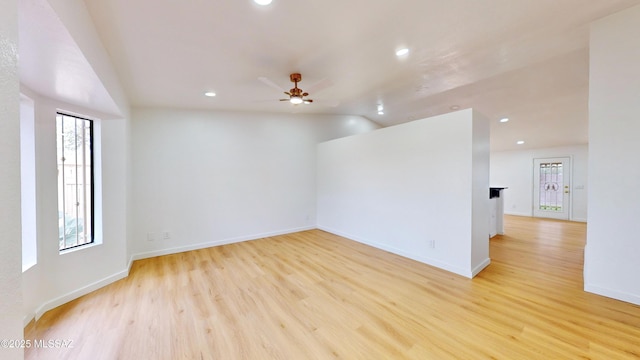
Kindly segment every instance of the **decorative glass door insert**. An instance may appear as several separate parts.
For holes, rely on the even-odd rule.
[[[568,220],[569,218],[571,200],[570,199],[571,177],[571,159],[568,157],[561,157],[557,158],[546,158],[534,159],[533,176],[533,216]]]
[[[563,192],[564,188],[563,177],[563,162],[548,162],[546,163],[540,163],[539,174],[540,177],[539,182],[540,189],[539,190],[539,209],[549,211],[563,211]]]

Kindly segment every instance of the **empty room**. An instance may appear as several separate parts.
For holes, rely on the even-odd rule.
[[[640,359],[640,282],[637,267],[640,251],[640,165],[636,154],[640,153],[640,0],[566,1],[336,1],[252,0],[162,1],[138,0],[7,0],[0,11],[0,162],[0,359]]]

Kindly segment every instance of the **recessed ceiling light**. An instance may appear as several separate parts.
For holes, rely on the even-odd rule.
[[[409,53],[409,49],[407,48],[402,48],[404,49],[397,50],[396,53],[397,56],[403,56],[408,54]]]
[[[525,141],[519,140],[521,141],[517,141],[518,146],[519,145],[521,145],[525,144]]]
[[[208,91],[210,92],[205,92],[204,95],[208,97],[215,97],[216,95],[216,93],[214,92]]]
[[[273,1],[271,0],[254,0],[255,3],[259,5],[268,5]]]
[[[501,123],[505,123],[509,121],[509,118],[503,118],[499,120]]]

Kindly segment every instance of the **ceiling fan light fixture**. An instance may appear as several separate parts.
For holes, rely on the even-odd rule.
[[[273,1],[271,0],[254,0],[255,3],[259,5],[265,6],[270,4]]]
[[[409,53],[409,49],[407,48],[403,48],[396,51],[396,56],[400,57],[408,54]]]
[[[297,96],[293,96],[290,98],[290,102],[295,105],[303,103],[303,99],[301,97]]]

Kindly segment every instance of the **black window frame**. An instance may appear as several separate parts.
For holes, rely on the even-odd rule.
[[[72,114],[58,111],[56,114],[56,123],[58,120],[58,116],[62,116],[64,121],[64,117],[69,117],[78,120],[82,120],[88,122],[89,126],[89,155],[90,165],[89,170],[90,182],[89,197],[90,201],[89,212],[89,217],[90,231],[88,235],[89,241],[71,246],[61,248],[59,243],[59,252],[65,252],[69,250],[76,249],[88,245],[95,244],[95,165],[94,158],[95,160],[94,151],[94,122],[95,120]],[[57,124],[56,127],[56,149],[59,145],[60,140],[57,135]],[[63,230],[63,241],[66,241],[66,235]],[[58,201],[61,201],[59,193],[58,195]],[[63,223],[66,218],[63,213]],[[78,226],[76,221],[76,231]],[[64,149],[64,144],[62,146]]]

